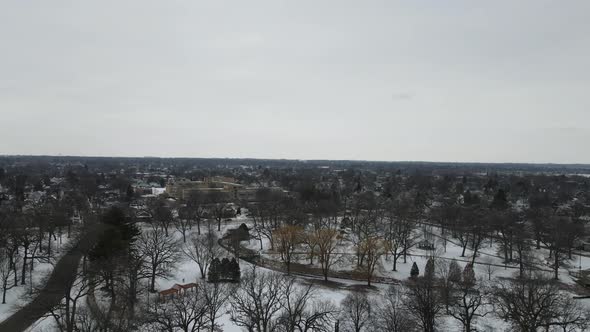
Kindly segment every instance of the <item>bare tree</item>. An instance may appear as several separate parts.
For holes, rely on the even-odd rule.
[[[173,215],[170,207],[166,201],[162,198],[158,198],[149,202],[150,209],[151,211],[152,217],[156,225],[164,230],[166,238],[168,236],[168,232],[169,228],[173,221]]]
[[[85,307],[79,307],[76,317],[76,328],[78,332],[101,332],[101,326],[98,321],[94,318],[92,313],[89,308]]]
[[[551,324],[556,329],[565,332],[586,331],[590,326],[590,317],[588,314],[587,308],[583,306],[573,298],[563,296],[558,318]]]
[[[512,261],[513,257],[515,236],[515,229],[516,225],[515,215],[502,210],[503,211],[492,210],[491,214],[489,217],[492,225],[496,233],[496,239],[499,244],[499,249],[502,253],[504,257],[504,261],[507,263]]]
[[[0,283],[2,287],[2,304],[6,304],[6,294],[8,290],[12,289],[15,285],[10,282],[10,279],[14,271],[11,265],[11,258],[6,250],[0,250]]]
[[[140,282],[145,279],[149,279],[150,274],[145,271],[146,260],[141,251],[140,251],[135,247],[127,253],[122,259],[121,266],[122,264],[121,275],[121,287],[124,291],[126,295],[126,307],[132,320],[135,313],[135,307],[138,302],[138,296],[140,292]]]
[[[184,332],[198,332],[206,329],[208,325],[207,314],[208,310],[205,299],[200,292],[201,288],[197,287],[195,293],[190,293],[180,294],[168,301],[164,302],[157,302],[152,304],[148,309],[147,322],[152,326],[157,328],[162,331],[168,331],[172,332],[180,330]]]
[[[332,332],[334,327],[339,310],[332,302],[328,301],[317,300],[312,303],[310,308],[306,310],[303,314],[297,331],[304,332]]]
[[[449,263],[443,259],[438,259],[435,264],[436,272],[439,278],[439,284],[440,298],[445,307],[447,314],[454,298],[454,294],[456,290],[457,286],[461,281],[462,271],[457,261],[453,260]]]
[[[397,263],[400,257],[401,257],[413,246],[415,238],[413,232],[415,227],[413,223],[407,220],[400,220],[396,221],[392,221],[388,226],[385,238],[387,242],[387,248],[393,259],[393,271],[397,271]]]
[[[460,209],[460,208],[457,204],[458,202],[449,197],[447,197],[442,199],[442,205],[438,207],[433,208],[431,215],[436,221],[437,219],[441,229],[441,236],[439,240],[444,248],[444,252],[446,252],[448,243],[449,232],[449,228],[457,221]]]
[[[81,299],[88,295],[89,291],[97,285],[97,281],[91,276],[85,275],[82,269],[78,269],[74,277],[64,281],[64,291],[62,299],[57,305],[48,305],[47,310],[49,316],[54,318],[57,329],[62,332],[73,332],[77,329],[76,325],[78,308]]]
[[[217,236],[212,232],[210,231],[202,235],[195,235],[191,237],[190,243],[182,247],[182,250],[185,255],[198,265],[201,276],[204,280],[209,266],[212,260],[220,255],[221,249],[217,242],[218,240]]]
[[[217,222],[217,231],[221,231],[221,222],[224,216],[224,212],[228,199],[228,195],[222,192],[218,191],[212,191],[207,194],[206,200],[207,202],[207,207],[209,211],[213,216]]]
[[[175,218],[174,223],[174,227],[175,227],[177,231],[181,233],[183,238],[183,243],[186,243],[186,237],[187,233],[191,228],[192,227],[191,212],[187,207],[182,207],[178,209],[178,218]]]
[[[286,280],[283,288],[284,298],[282,305],[282,313],[278,320],[278,330],[286,332],[305,332],[310,331],[327,332],[332,330],[334,319],[337,312],[337,308],[329,302],[323,301],[318,301],[314,299],[314,292],[315,288],[312,284],[299,286],[294,278]]]
[[[235,324],[244,328],[249,331],[264,332],[274,331],[275,321],[279,316],[285,298],[283,290],[285,279],[281,275],[271,272],[260,272],[254,268],[242,277],[240,287],[230,296],[231,310],[231,319]]]
[[[571,232],[576,232],[571,228],[576,228],[570,217],[560,216],[554,216],[545,224],[546,232],[543,233],[541,240],[550,250],[550,256],[553,262],[551,263],[554,273],[554,278],[556,281],[559,277],[559,269],[566,261],[570,259],[568,252],[572,246],[571,239]]]
[[[343,330],[347,332],[349,331],[358,332],[365,331],[370,327],[370,323],[373,318],[374,313],[372,304],[365,293],[353,292],[346,296],[341,303],[341,326]]]
[[[414,216],[410,203],[403,200],[396,200],[389,204],[388,203],[387,214],[387,221],[385,238],[387,242],[387,248],[393,259],[393,271],[397,271],[397,262],[400,257],[404,257],[408,254],[410,249],[414,246],[416,237],[414,234],[415,227]]]
[[[260,188],[256,193],[256,203],[248,205],[248,209],[254,222],[254,228],[258,233],[260,238],[264,237],[268,239],[272,250],[275,250],[274,231],[281,226],[285,212],[285,201],[283,195],[268,188]]]
[[[530,236],[530,231],[528,226],[524,223],[520,223],[515,226],[514,235],[514,246],[516,253],[516,258],[519,265],[519,276],[521,279],[524,275],[526,266],[526,262],[528,262],[532,259],[532,255],[531,251],[532,243]]]
[[[482,263],[485,269],[485,271],[488,276],[488,281],[491,281],[491,277],[498,269],[496,265],[495,266],[492,259],[488,257]]]
[[[438,292],[432,279],[421,277],[414,280],[410,281],[408,285],[407,300],[405,304],[407,310],[419,323],[419,325],[424,332],[432,332],[436,331],[437,321],[441,313],[443,306]]]
[[[485,309],[490,303],[485,293],[485,289],[483,287],[476,285],[472,285],[468,283],[461,283],[459,289],[459,293],[452,304],[449,312],[450,316],[456,319],[462,324],[464,332],[468,332],[475,331],[473,325],[476,319],[486,316],[490,312]]]
[[[403,295],[397,287],[391,286],[383,298],[384,303],[377,308],[375,317],[377,318],[373,320],[373,330],[376,331],[401,332],[409,332],[415,330],[415,325],[409,315],[408,311],[403,305],[404,299]]]
[[[394,200],[392,204],[389,208],[389,220],[394,222],[393,228],[389,228],[389,233],[393,232],[399,238],[395,241],[399,242],[399,248],[401,248],[401,252],[405,264],[407,261],[407,255],[410,254],[410,250],[415,246],[417,237],[413,234],[416,226],[416,221],[419,215],[419,212],[416,207],[412,198],[408,194],[403,194]],[[394,263],[395,265],[396,255],[394,255]]]
[[[583,308],[573,305],[568,296],[559,292],[558,285],[541,274],[534,274],[523,278],[501,282],[494,293],[499,317],[510,322],[514,330],[525,332],[534,332],[541,328],[559,327],[567,332],[567,328],[578,325],[582,326],[588,322],[588,316]]]
[[[373,236],[376,232],[377,224],[381,222],[383,218],[383,215],[381,207],[373,192],[366,192],[355,196],[352,214],[349,216],[347,224],[351,226],[351,231],[348,235],[348,237],[353,244],[356,251],[356,267],[361,268],[364,264],[366,252],[362,250],[362,244],[366,239],[368,237]]]
[[[314,241],[317,245],[317,253],[318,259],[320,263],[323,276],[325,281],[327,281],[329,272],[331,268],[338,260],[336,250],[338,247],[340,240],[339,232],[335,229],[319,229],[314,231],[313,236],[315,237]]]
[[[187,212],[190,213],[190,217],[196,220],[197,226],[197,234],[201,236],[201,222],[206,212],[205,203],[206,205],[206,198],[201,192],[197,191],[191,191],[187,200],[186,205]]]
[[[280,255],[282,261],[284,262],[287,269],[287,274],[290,274],[291,265],[295,251],[298,245],[302,242],[303,234],[303,230],[301,227],[289,225],[285,225],[275,230],[274,234],[277,249]]]
[[[6,252],[10,260],[10,264],[12,268],[13,272],[14,281],[13,285],[15,288],[18,284],[18,266],[22,258],[19,251],[20,243],[18,240],[18,233],[13,230],[11,230],[9,234],[7,242],[5,245]]]
[[[384,242],[380,237],[374,236],[368,236],[359,243],[359,247],[358,251],[362,253],[365,257],[363,269],[363,273],[366,277],[368,286],[371,286],[371,281],[375,272],[376,268],[381,261],[381,257],[385,252],[385,246]]]
[[[174,314],[172,308],[168,306],[163,306],[153,302],[152,306],[146,309],[146,320],[143,325],[144,330],[156,330],[170,332],[175,332],[177,324],[174,318]]]
[[[160,277],[165,278],[169,277],[172,270],[179,259],[178,245],[175,240],[170,237],[167,237],[161,229],[158,228],[142,233],[138,241],[139,251],[144,258],[145,258],[146,264],[145,268],[150,280],[150,290],[155,293],[155,283],[156,277]]]
[[[34,230],[34,226],[32,222],[31,216],[27,215],[22,215],[18,222],[21,224],[16,231],[16,238],[22,249],[22,258],[21,281],[20,280],[21,285],[26,284],[27,261],[31,261],[30,264],[33,264],[34,256],[35,255],[31,253],[36,251],[39,243],[38,238],[38,234]]]
[[[317,243],[318,239],[315,235],[315,232],[305,232],[303,235],[303,239],[302,241],[306,248],[308,252],[308,256],[310,261],[309,265],[313,265],[314,259],[317,254]]]
[[[470,240],[470,233],[467,226],[469,222],[465,220],[462,212],[460,217],[457,222],[454,226],[453,231],[454,238],[458,241],[462,249],[460,257],[465,257],[465,253]]]
[[[471,234],[472,232],[471,241],[471,248],[473,252],[472,255],[471,264],[474,265],[478,254],[486,238],[490,231],[488,221],[484,218],[481,217],[483,211],[476,211],[474,214],[474,222],[471,228]]]
[[[199,286],[201,289],[201,295],[204,299],[206,308],[206,318],[208,322],[208,327],[211,332],[215,331],[219,329],[217,322],[220,316],[222,310],[226,307],[228,300],[235,288],[222,283],[208,283],[210,284],[200,283]]]

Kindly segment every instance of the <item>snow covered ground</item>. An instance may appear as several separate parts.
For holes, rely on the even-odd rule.
[[[492,266],[492,282],[499,277],[510,277],[518,273],[518,267],[514,265],[505,265],[502,258],[498,254],[498,248],[496,244],[490,244],[486,242],[476,258],[475,271],[478,278],[484,282],[488,280],[489,272],[488,266]],[[298,283],[304,284],[313,283],[317,286],[314,294],[318,299],[329,300],[338,305],[349,293],[359,288],[363,288],[366,282],[334,278],[329,279],[333,282],[328,285],[322,285],[320,277],[305,277],[297,276]],[[403,262],[403,257],[398,260],[397,271],[392,271],[393,261],[383,258],[377,272],[378,276],[394,278],[400,280],[405,280],[409,277],[412,264],[416,262],[422,272],[427,260],[434,253],[430,251],[414,248],[406,263]],[[169,288],[178,283],[188,283],[200,280],[200,273],[196,264],[187,257],[183,256],[177,267],[172,273],[172,277],[165,279],[160,277],[156,281],[156,289],[160,290]],[[462,267],[471,259],[472,253],[468,247],[465,257],[460,257],[462,248],[451,239],[447,242],[446,251],[438,240],[436,253],[437,259],[450,261],[455,258]],[[478,320],[476,324],[479,331],[502,331],[510,329],[508,325],[492,313]],[[252,226],[252,221],[243,214],[229,222],[223,221],[221,231],[217,233],[217,224],[211,220],[211,228],[221,238],[226,231],[238,227],[242,222]],[[343,258],[335,269],[350,270],[354,263],[351,243],[342,247]],[[28,330],[31,332],[43,332],[52,331],[53,318],[46,318],[40,320]],[[231,322],[229,312],[225,311],[219,320],[223,331],[236,332],[243,330]],[[441,330],[450,331],[460,331],[461,327],[455,319],[445,316],[440,320]],[[389,285],[381,284],[376,284],[372,289],[366,290],[370,296],[375,298],[387,291]],[[572,269],[577,269],[581,261],[582,268],[590,268],[590,258],[576,256],[573,260]],[[269,258],[278,259],[274,253],[269,252],[269,240],[263,240],[263,254]],[[570,284],[574,282],[566,269],[562,269],[560,273],[560,281]],[[244,246],[254,250],[260,250],[260,241],[253,240],[248,243],[244,242]],[[541,260],[549,254],[546,249],[535,250],[535,255]],[[169,233],[182,243],[182,235],[171,227]],[[241,260],[240,265],[242,272],[247,271],[252,265]],[[302,254],[299,261],[305,265],[309,261]],[[157,294],[150,294],[150,301],[157,299]],[[147,291],[140,300],[147,301]],[[583,302],[590,307],[590,299]],[[435,229],[435,235],[440,235],[439,230]],[[206,231],[205,222],[201,231]],[[144,229],[149,229],[150,225],[144,225]],[[190,231],[196,233],[196,226]],[[260,266],[259,270],[268,271]],[[227,252],[227,257],[233,256]]]
[[[397,262],[397,271],[393,271],[393,259],[383,257],[376,272],[376,276],[389,277],[405,281],[410,275],[410,269],[415,261],[422,273],[429,257],[435,256],[437,260],[449,262],[455,259],[463,267],[470,262],[473,256],[472,250],[468,247],[465,253],[465,257],[461,257],[462,248],[453,238],[448,238],[444,248],[441,233],[439,228],[431,229],[436,239],[434,251],[413,248],[412,253],[407,256],[406,264],[401,256]],[[499,247],[497,243],[486,241],[479,250],[475,262],[474,268],[477,278],[483,282],[493,283],[499,278],[511,278],[519,274],[519,268],[515,263],[505,264],[499,253]],[[575,285],[575,279],[568,273],[590,268],[590,257],[583,256],[574,252],[572,259],[567,262],[567,267],[560,268],[559,275],[559,281],[567,285]],[[493,307],[489,306],[487,309],[492,312],[477,321],[476,326],[479,331],[506,331],[510,329],[510,325],[493,314]],[[352,242],[345,243],[338,251],[341,255],[340,262],[333,268],[339,270],[350,270],[354,265],[354,256]],[[551,268],[545,263],[550,254],[546,248],[533,249],[536,265],[541,269],[551,273]],[[441,321],[441,330],[460,331],[461,327],[458,321],[449,316],[445,316]],[[326,292],[326,297],[335,299],[337,303],[345,297],[347,290],[336,290],[319,286],[319,292]],[[266,258],[276,260],[280,259],[277,254],[269,250],[270,245],[268,239],[263,239],[262,244],[264,249],[260,252]],[[245,247],[254,250],[260,250],[260,241],[253,240],[248,243],[244,243]],[[373,292],[383,292],[389,286],[377,284]],[[305,255],[299,255],[297,262],[304,264],[310,263]],[[366,283],[330,278],[339,282],[364,285]],[[590,299],[580,300],[582,304],[590,308]],[[316,263],[313,267],[320,267]]]
[[[200,279],[200,274],[197,264],[184,256],[183,259],[178,266],[172,278],[165,279],[159,278],[156,281],[156,288],[161,290],[172,287],[176,283],[185,283],[194,282]],[[326,287],[317,286],[314,294],[316,298],[324,300],[330,300],[335,304],[339,304],[349,291],[345,290]],[[230,229],[236,228],[242,223],[252,223],[244,214],[234,219],[230,222],[222,222],[221,232],[217,232],[217,226],[214,222],[212,229],[220,238]],[[232,332],[238,332],[243,330],[231,322],[228,310],[220,317],[219,321],[222,326],[223,331]],[[364,282],[360,282],[337,279],[333,280],[346,285],[364,285]],[[240,266],[242,273],[253,267],[250,264],[240,260]],[[314,279],[319,280],[319,278],[298,278],[300,283],[308,283],[308,279]],[[173,236],[177,237],[179,241],[183,241],[180,233],[175,233]],[[259,241],[251,241],[250,244],[259,247]],[[158,294],[152,294],[150,300],[155,300]],[[258,267],[258,271],[271,271],[264,268]],[[234,256],[228,252],[227,258]],[[191,232],[197,233],[194,226]],[[202,227],[202,232],[206,229]]]
[[[396,271],[393,271],[393,259],[386,254],[382,257],[375,276],[394,278],[400,280],[406,280],[410,275],[410,269],[415,261],[422,272],[429,257],[433,256],[437,259],[447,261],[456,260],[462,267],[471,262],[474,253],[468,245],[465,256],[461,258],[462,248],[454,238],[447,238],[446,249],[442,243],[442,237],[438,228],[431,229],[435,236],[435,250],[425,250],[415,247],[411,249],[411,253],[407,255],[407,260],[405,264],[402,256],[397,260]],[[478,251],[474,267],[478,279],[489,279],[490,275],[492,279],[500,277],[512,277],[519,272],[519,266],[515,263],[504,264],[504,259],[500,256],[498,244],[486,240]],[[590,268],[590,257],[582,256],[574,252],[572,259],[566,263],[567,267],[559,268],[559,279],[562,283],[575,285],[575,278],[569,273]],[[345,241],[338,250],[339,256],[339,261],[333,268],[334,270],[351,271],[355,264],[354,245],[349,241]],[[552,274],[552,270],[545,262],[549,256],[549,251],[544,248],[532,250],[538,268]],[[279,260],[279,255],[269,250],[270,246],[268,239],[262,239],[263,249],[261,253],[263,257],[273,260]],[[243,244],[245,248],[260,251],[260,241],[252,240]],[[306,254],[297,255],[294,262],[308,265],[309,261]],[[317,261],[312,267],[319,268]],[[300,251],[305,251],[304,247]]]
[[[53,317],[44,317],[35,322],[32,326],[27,329],[26,332],[51,332],[55,331],[55,322]]]
[[[321,277],[305,277],[297,276],[298,282],[302,284],[313,282],[316,286],[314,293],[318,299],[329,300],[338,305],[344,299],[348,293],[366,285],[366,282],[335,278],[329,278],[333,283],[342,285],[338,287],[325,286],[320,283]],[[391,271],[393,263],[384,259],[378,274],[402,280],[409,278],[411,265],[416,261],[421,270],[426,263],[429,252],[416,249],[413,255],[409,255],[407,263],[403,263],[402,257],[398,262],[396,272]],[[168,279],[158,279],[156,283],[158,289],[166,289],[177,283],[185,283],[192,282],[200,278],[200,273],[196,264],[188,259],[184,259],[179,266],[173,277]],[[477,325],[480,331],[496,331],[508,328],[506,323],[490,315],[490,316],[480,320]],[[220,321],[223,331],[236,332],[243,330],[232,323],[228,311],[221,316]],[[228,229],[238,227],[242,222],[251,225],[251,221],[243,215],[231,222],[222,224],[222,229],[219,233],[220,238]],[[440,253],[442,257],[460,259],[461,247],[448,243],[446,253]],[[449,317],[445,317],[441,322],[441,329],[451,331],[457,331],[461,329],[457,321]],[[490,261],[497,264],[501,264],[501,258],[495,257],[494,248],[486,248],[478,259],[488,261],[488,254],[492,255]],[[376,298],[380,294],[385,293],[389,285],[381,284],[376,284],[374,288],[368,291],[369,296]],[[516,267],[497,268],[493,276],[508,276],[518,271]],[[260,250],[260,243],[257,239],[242,243],[245,247],[255,250]],[[483,266],[479,267],[476,263],[476,270],[478,277],[487,279],[487,271]],[[338,267],[344,269],[350,268],[350,262],[343,260]],[[245,271],[252,266],[248,263],[240,261],[241,270]],[[263,238],[263,246],[267,252],[269,245],[269,241]],[[306,262],[306,258],[302,257],[300,262]],[[268,271],[268,269],[258,267],[259,270]],[[267,257],[274,257],[272,253]],[[467,261],[469,257],[462,258]],[[181,239],[177,232],[176,236]],[[228,258],[232,255],[228,253]]]
[[[50,262],[39,262],[35,261],[34,268],[32,274],[32,284],[30,278],[30,271],[27,269],[26,278],[26,285],[20,285],[21,276],[19,268],[18,275],[19,285],[7,291],[6,300],[7,304],[0,304],[0,322],[4,320],[21,307],[28,303],[32,299],[27,295],[31,293],[31,290],[41,286],[44,279],[52,273],[55,262],[56,262],[66,253],[69,248],[68,244],[73,237],[68,238],[64,234],[61,243],[58,241],[52,242],[52,253],[53,257]]]

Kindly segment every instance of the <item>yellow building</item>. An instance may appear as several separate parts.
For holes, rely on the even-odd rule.
[[[221,192],[227,194],[229,198],[237,200],[239,198],[238,193],[240,189],[244,188],[244,186],[231,181],[235,181],[235,179],[223,177],[213,177],[211,178],[207,178],[203,181],[178,180],[172,183],[169,183],[166,187],[166,192],[171,196],[180,199],[186,199],[189,197],[190,193],[196,191],[205,193],[212,192]]]

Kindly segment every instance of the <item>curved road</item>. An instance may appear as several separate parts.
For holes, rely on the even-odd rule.
[[[78,242],[61,258],[55,266],[51,275],[44,287],[32,301],[2,322],[0,324],[0,332],[19,332],[24,331],[47,313],[48,309],[60,303],[64,295],[65,289],[65,284],[73,278],[75,278],[83,253],[90,249],[94,244],[102,230],[101,225],[96,225],[78,238]]]

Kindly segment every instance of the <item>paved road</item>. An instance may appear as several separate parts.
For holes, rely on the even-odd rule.
[[[50,307],[57,305],[63,297],[66,281],[71,281],[76,275],[77,270],[84,251],[88,250],[95,242],[101,232],[99,224],[86,233],[79,237],[78,241],[58,262],[55,266],[51,275],[47,283],[34,300],[0,323],[0,332],[19,332],[24,331],[30,326],[45,315]]]

